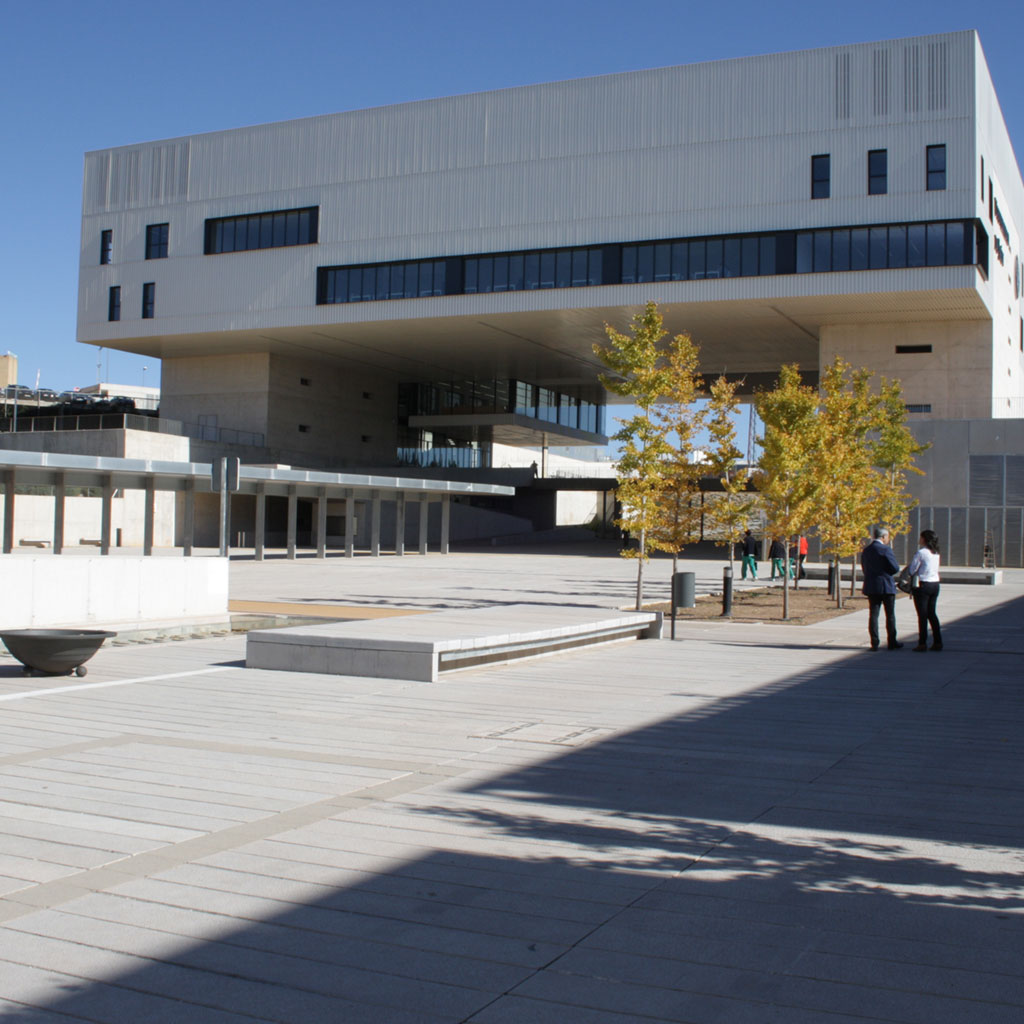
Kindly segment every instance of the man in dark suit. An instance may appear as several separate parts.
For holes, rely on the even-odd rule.
[[[900,571],[900,567],[889,544],[889,531],[884,527],[876,527],[873,531],[873,541],[864,548],[861,554],[861,565],[863,573],[862,591],[869,601],[869,634],[872,651],[878,650],[880,645],[878,627],[879,609],[884,607],[888,650],[896,650],[904,645],[897,640],[894,609],[896,590],[893,576]]]

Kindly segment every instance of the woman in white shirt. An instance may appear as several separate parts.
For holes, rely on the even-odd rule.
[[[932,631],[932,643],[931,650],[938,651],[943,649],[940,624],[935,610],[940,587],[939,567],[940,559],[938,537],[933,530],[923,530],[920,536],[920,547],[911,560],[905,571],[908,577],[917,576],[918,584],[913,591],[913,597],[918,617],[919,641],[914,650],[920,653],[928,650],[927,642],[929,624]]]

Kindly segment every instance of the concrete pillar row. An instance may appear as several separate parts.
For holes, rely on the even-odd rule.
[[[380,553],[381,521],[381,496],[380,491],[371,491],[371,539],[370,552],[373,557],[379,557]]]
[[[152,556],[154,548],[155,493],[155,480],[152,476],[146,480],[144,507],[144,533],[143,552],[144,556]]]
[[[110,555],[112,528],[112,502],[114,489],[112,477],[108,474],[103,477],[101,489],[101,521],[100,556]]]
[[[447,555],[449,551],[450,523],[450,496],[444,495],[441,500],[441,512],[440,553]]]
[[[345,493],[345,557],[352,558],[354,556],[355,517],[356,515],[356,502],[351,489],[347,489]]]
[[[3,554],[13,553],[15,501],[15,472],[12,468],[3,472],[4,497]]]
[[[419,518],[418,551],[420,555],[426,555],[428,551],[428,523],[429,503],[427,493],[421,492],[419,496]]]
[[[396,556],[404,556],[405,544],[406,504],[406,498],[404,492],[400,492],[396,495],[395,534],[395,544],[394,548]]]
[[[327,491],[325,487],[318,488],[316,508],[317,512],[317,558],[322,559],[326,558],[327,512]]]

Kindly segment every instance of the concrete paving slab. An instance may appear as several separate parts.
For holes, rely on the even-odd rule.
[[[1019,884],[1024,848],[1024,700],[1019,685],[1024,573],[1007,573],[1001,587],[943,587],[939,607],[948,641],[943,655],[869,654],[862,613],[809,627],[687,623],[679,638],[585,650],[505,667],[468,669],[434,683],[244,669],[245,640],[231,636],[103,649],[90,664],[91,690],[0,671],[0,785],[5,782],[0,872],[24,887],[0,899],[0,1014],[13,1020],[168,1021],[546,1021],[615,1024],[641,1019],[738,1024],[848,1024],[857,1020],[995,1022],[1020,1019],[1024,907]],[[612,608],[629,603],[631,565],[593,555],[506,554],[232,564],[233,596],[241,600],[360,604],[371,609],[499,607],[503,602]],[[710,589],[722,567],[710,564],[699,578]]]

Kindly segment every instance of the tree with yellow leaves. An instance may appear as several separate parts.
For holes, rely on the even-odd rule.
[[[635,414],[619,421],[621,427],[612,437],[622,445],[617,465],[618,495],[621,511],[615,525],[638,539],[638,546],[625,548],[621,555],[637,559],[636,609],[641,610],[643,599],[643,570],[649,555],[649,536],[659,520],[659,499],[663,486],[665,460],[671,452],[663,431],[654,418],[654,407],[668,387],[669,379],[660,342],[668,333],[655,303],[648,302],[643,311],[634,315],[628,335],[606,324],[609,347],[594,345],[594,352],[610,372],[599,377],[609,391],[632,402]]]

